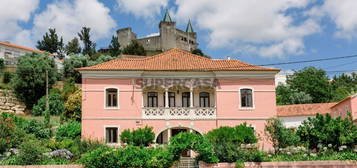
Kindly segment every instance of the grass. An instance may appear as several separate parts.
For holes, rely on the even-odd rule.
[[[59,126],[60,124],[60,116],[51,116],[50,119],[50,124],[53,126]],[[39,116],[23,115],[18,115],[16,116],[22,117],[29,120],[32,119],[40,120],[44,120],[44,116]]]

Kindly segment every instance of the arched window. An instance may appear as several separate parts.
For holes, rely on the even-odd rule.
[[[118,89],[114,88],[110,88],[106,89],[106,107],[109,108],[117,108],[118,106]]]
[[[200,107],[210,107],[210,96],[209,98],[210,94],[207,92],[200,92],[199,95],[199,103]]]
[[[253,95],[252,89],[246,88],[242,89],[240,89],[241,106],[243,108],[253,108],[253,97],[252,93]]]
[[[150,107],[158,107],[158,93],[156,92],[148,92],[147,95],[147,106]]]
[[[190,92],[183,92],[182,95],[182,107],[190,107]]]

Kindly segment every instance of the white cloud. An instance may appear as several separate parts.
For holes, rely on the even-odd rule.
[[[161,34],[158,32],[154,33],[152,33],[145,36],[145,37],[149,37],[158,36]]]
[[[167,6],[169,0],[117,0],[118,6],[119,6],[119,10],[122,10],[123,12],[130,13],[137,17],[150,18],[150,19],[154,18],[154,16],[161,13],[161,9]]]
[[[44,33],[48,31],[49,28],[56,28],[59,35],[63,36],[64,40],[67,41],[75,37],[82,27],[90,27],[93,40],[96,40],[101,38],[108,37],[114,32],[112,28],[115,28],[116,24],[112,17],[109,15],[110,9],[106,7],[103,3],[99,2],[96,0],[76,0],[74,1],[55,1],[47,6],[46,10],[40,13],[35,15],[34,20],[34,26],[32,32],[35,41],[36,40],[40,39]]]
[[[24,31],[19,24],[21,22],[28,22],[31,16],[31,15],[38,6],[39,2],[39,0],[25,0],[27,1],[19,0],[3,0],[1,1],[0,10],[0,25],[1,29],[0,34],[0,41],[13,41],[17,38],[18,38],[19,34],[23,34],[22,32]]]
[[[349,39],[357,37],[357,11],[356,13],[357,1],[355,0],[325,0],[323,5],[319,8],[317,8],[316,12],[320,17],[323,16],[328,16],[335,24],[337,29],[335,34],[337,37]]]
[[[320,31],[320,27],[313,19],[300,20],[297,24],[297,19],[286,11],[296,9],[300,10],[306,8],[310,1],[306,0],[276,0],[272,1],[240,0],[222,0],[218,1],[214,0],[176,0],[177,10],[175,14],[179,21],[187,20],[187,18],[191,18],[199,28],[209,30],[209,46],[214,47],[243,48],[249,48],[262,56],[271,57],[275,56],[280,57],[292,54],[300,54],[304,52],[304,37]]]

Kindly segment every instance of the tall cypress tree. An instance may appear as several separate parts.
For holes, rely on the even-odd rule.
[[[95,43],[91,41],[90,36],[90,28],[88,27],[82,27],[82,29],[78,35],[83,44],[83,48],[82,53],[84,55],[88,55],[92,58],[96,51],[95,49],[96,45]]]
[[[70,53],[77,54],[81,52],[81,49],[78,38],[76,37],[74,38],[70,41],[68,43],[65,48],[67,55],[72,54]]]
[[[50,27],[49,32],[46,32],[42,40],[37,41],[37,43],[36,47],[40,50],[46,51],[53,54],[54,53],[58,53],[63,47],[63,39],[58,36],[56,32],[56,29],[51,29]]]
[[[116,36],[112,36],[111,42],[108,48],[109,48],[109,52],[112,57],[116,57],[120,55],[121,53],[120,45],[118,39],[118,37]]]

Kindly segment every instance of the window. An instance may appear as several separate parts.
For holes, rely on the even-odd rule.
[[[158,107],[158,93],[156,92],[148,92],[147,97],[147,102],[148,100],[147,105],[149,107]]]
[[[253,108],[253,102],[252,89],[242,89],[240,90],[241,102],[241,107],[244,108]]]
[[[175,92],[168,92],[168,95],[169,107],[175,107]],[[164,106],[166,106],[166,95],[164,92]]]
[[[106,143],[118,143],[118,128],[116,127],[106,127]]]
[[[199,95],[199,103],[200,107],[209,107],[210,105],[210,100],[209,93],[207,92],[200,92]]]
[[[111,108],[117,108],[118,106],[118,89],[112,88],[108,88],[110,89],[106,89],[106,107]]]
[[[190,107],[190,92],[183,92],[182,95],[182,107]]]

